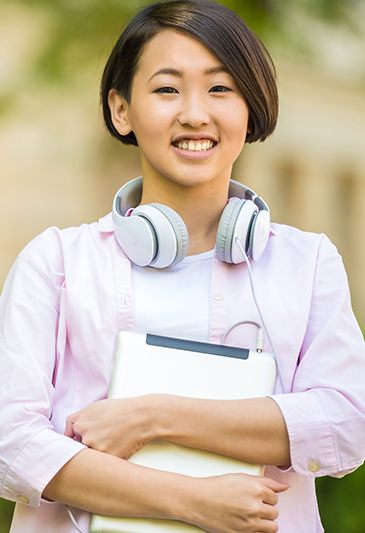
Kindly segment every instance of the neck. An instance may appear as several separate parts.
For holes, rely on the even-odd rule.
[[[227,203],[230,171],[225,178],[205,184],[188,187],[169,180],[164,180],[163,187],[159,180],[144,179],[141,204],[157,202],[169,206],[177,212],[185,223],[189,234],[189,246],[188,255],[195,255],[213,249],[215,245],[218,226],[221,215]]]

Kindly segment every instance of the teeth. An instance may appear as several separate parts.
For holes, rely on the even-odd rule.
[[[197,142],[197,144],[194,144],[194,140],[193,142],[192,140],[188,142],[186,141],[180,141],[176,143],[179,149],[193,151],[199,151],[197,152],[210,150],[214,145],[215,144],[211,141]]]

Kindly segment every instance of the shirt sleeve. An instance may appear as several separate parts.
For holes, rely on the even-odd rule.
[[[57,353],[57,344],[60,294],[64,278],[63,274],[55,269],[51,269],[48,277],[39,270],[36,265],[29,260],[29,253],[19,257],[8,276],[0,301],[0,418],[0,494],[3,498],[24,503],[35,507],[39,505],[42,493],[45,487],[58,471],[76,454],[84,448],[82,444],[56,432],[52,423],[52,407],[55,394],[53,383]]]
[[[292,468],[296,473],[307,476],[321,476],[328,475],[340,477],[352,471],[362,464],[365,454],[365,350],[363,337],[352,311],[347,278],[341,258],[332,243],[324,236],[318,252],[308,323],[290,394],[272,395],[281,410],[286,422],[290,443],[291,462]]]

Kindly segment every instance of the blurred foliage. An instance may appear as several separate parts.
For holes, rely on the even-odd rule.
[[[316,483],[320,514],[326,533],[365,533],[365,510],[364,506],[365,484],[365,466],[362,466],[353,473],[340,479],[326,477],[317,479]]]
[[[13,513],[14,503],[6,500],[0,499],[0,533],[9,533],[10,526],[11,522],[11,518]]]
[[[27,9],[41,10],[48,22],[48,38],[35,66],[36,72],[48,81],[75,78],[77,72],[103,53],[107,54],[125,22],[142,6],[150,4],[155,0],[51,0],[0,0],[0,4],[18,5]],[[311,17],[334,24],[356,26],[356,17],[353,16],[361,0],[288,0],[221,0],[221,2],[240,14],[253,29],[263,38],[283,40],[295,48],[306,46],[309,50],[312,42],[309,36],[301,35],[300,39],[294,38],[292,19],[295,12],[305,17]]]
[[[28,10],[41,11],[45,24],[45,30],[47,37],[45,44],[35,64],[35,71],[46,81],[61,81],[67,79],[71,76],[77,76],[78,71],[89,65],[101,52],[117,35],[120,28],[127,20],[134,10],[132,3],[127,1],[105,0],[101,1],[85,0],[54,0],[50,2],[46,0],[2,0],[2,4],[11,3],[14,7],[15,3]]]

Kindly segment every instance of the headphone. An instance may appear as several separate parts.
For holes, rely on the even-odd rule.
[[[114,233],[118,242],[131,261],[139,266],[149,266],[157,268],[163,268],[177,264],[185,258],[189,245],[189,238],[187,228],[181,217],[170,207],[157,203],[146,204],[139,206],[142,195],[142,177],[138,177],[124,185],[116,194],[113,203],[112,215],[114,224]],[[216,242],[216,252],[219,259],[224,262],[237,264],[245,260],[235,240],[240,239],[247,256],[255,261],[259,260],[265,249],[270,231],[270,210],[266,203],[251,190],[238,182],[230,180],[229,195],[230,200],[222,213],[218,228]],[[134,208],[130,216],[125,216],[129,208]]]

